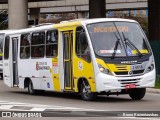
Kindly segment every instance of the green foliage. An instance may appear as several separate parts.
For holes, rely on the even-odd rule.
[[[157,75],[156,83],[155,84],[155,88],[159,88],[160,90],[160,75]]]
[[[126,18],[135,20],[139,23],[146,34],[148,38],[149,33],[148,32],[148,18],[144,17],[140,17],[128,16],[130,17],[126,17]]]
[[[121,13],[116,13],[118,14],[114,15],[114,18],[120,18],[131,19],[136,21],[140,24],[146,35],[148,38],[149,33],[148,32],[148,17],[143,17],[145,16],[141,17],[143,16],[137,16],[129,15],[131,16],[123,15],[119,14]]]
[[[0,11],[0,30],[3,30],[8,28],[8,15],[7,11]]]

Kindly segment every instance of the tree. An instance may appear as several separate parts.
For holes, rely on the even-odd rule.
[[[0,11],[0,30],[3,30],[8,28],[8,12],[6,11]]]

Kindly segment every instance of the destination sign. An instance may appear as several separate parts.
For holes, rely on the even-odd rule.
[[[94,26],[94,32],[116,32],[118,28],[119,33],[120,32],[128,32],[129,30],[128,26],[117,26],[117,28],[114,26],[102,27],[103,26],[98,27],[100,26],[96,26],[95,28]]]

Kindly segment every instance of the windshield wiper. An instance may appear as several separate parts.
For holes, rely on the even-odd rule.
[[[114,51],[112,55],[111,59],[114,59],[117,51],[120,40],[114,32],[115,37],[116,35],[117,40],[115,44]]]
[[[124,33],[122,31],[122,34],[124,39],[125,45],[128,45],[131,49],[135,49],[141,58],[143,55],[142,54],[138,49],[129,39],[125,37]]]

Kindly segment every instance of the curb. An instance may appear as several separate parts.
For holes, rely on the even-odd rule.
[[[160,89],[151,88],[147,88],[146,91],[147,93],[151,93],[160,94]]]

